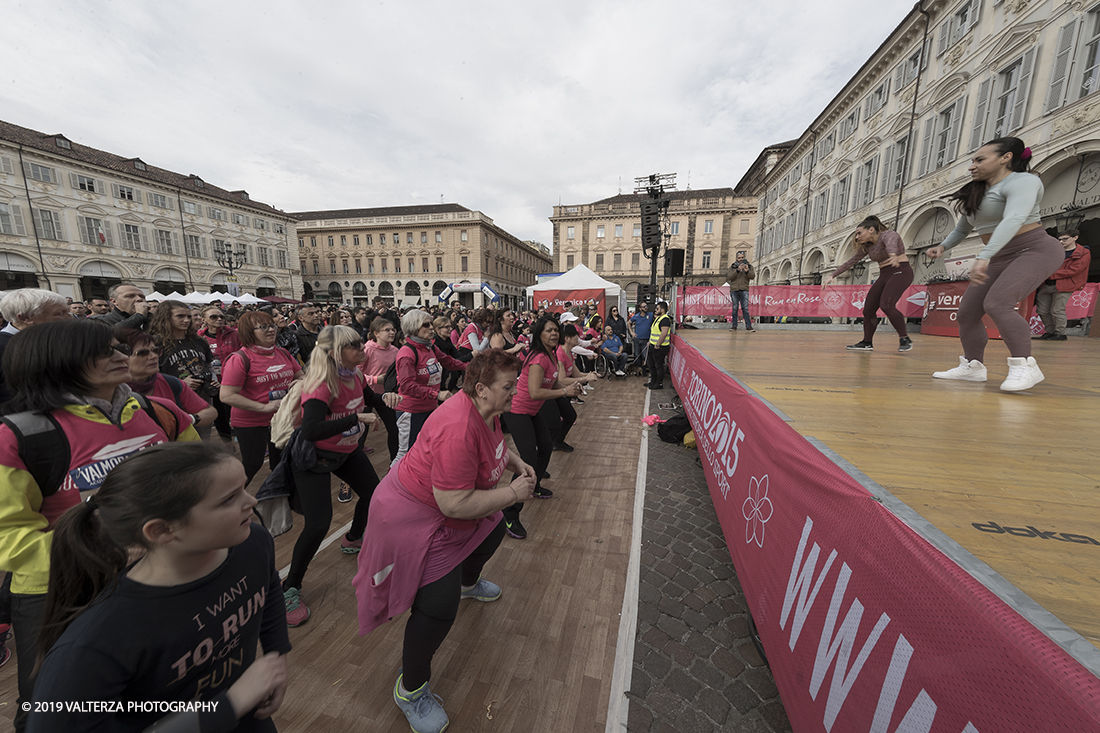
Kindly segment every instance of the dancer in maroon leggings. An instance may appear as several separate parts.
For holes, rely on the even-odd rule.
[[[905,290],[913,283],[914,275],[906,257],[904,244],[896,231],[890,230],[875,216],[869,216],[857,226],[853,239],[857,249],[855,254],[823,282],[822,289],[828,286],[835,278],[863,259],[868,258],[880,264],[880,276],[868,291],[863,311],[864,338],[855,344],[847,346],[848,351],[872,351],[874,334],[878,324],[878,309],[882,310],[899,336],[898,352],[907,352],[914,346],[906,331],[905,316],[895,307]]]

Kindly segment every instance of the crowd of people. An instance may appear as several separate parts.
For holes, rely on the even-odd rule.
[[[430,685],[432,659],[449,632],[463,599],[494,602],[503,591],[482,573],[506,536],[523,541],[530,532],[520,517],[527,501],[551,499],[549,464],[553,452],[573,453],[568,437],[596,375],[649,374],[648,388],[662,389],[672,327],[666,303],[641,304],[627,319],[612,305],[604,317],[585,304],[559,314],[499,308],[413,307],[400,314],[379,298],[372,309],[317,305],[193,307],[179,301],[147,302],[141,289],[125,283],[82,305],[47,290],[19,289],[0,298],[0,474],[0,570],[0,633],[13,632],[18,653],[16,730],[111,730],[269,730],[286,691],[290,629],[311,619],[304,586],[309,566],[332,527],[334,475],[337,501],[357,501],[339,549],[358,558],[354,586],[361,635],[410,610],[393,698],[417,733],[440,733],[450,720]],[[1027,324],[1011,306],[1038,287],[1056,307],[1063,271],[1088,264],[1070,233],[1059,243],[1038,227],[1041,181],[1025,174],[1030,153],[1013,137],[979,148],[971,168],[975,184],[954,195],[965,218],[933,257],[977,227],[985,242],[958,314],[963,351],[959,367],[933,375],[940,379],[985,381],[983,314],[993,317],[1012,356],[1003,390],[1025,390],[1043,379],[1031,354]],[[880,262],[884,272],[868,297],[869,324],[856,350],[870,350],[879,307],[899,331],[899,352],[913,348],[893,305],[913,278],[899,236],[872,216],[856,228],[857,254],[838,271],[867,256]],[[285,581],[274,568],[274,539],[254,518],[256,481],[265,460],[304,520]],[[218,705],[120,712],[102,707],[31,712],[34,700],[209,701]],[[369,430],[386,430],[389,465],[380,478],[364,444]]]
[[[659,386],[670,330],[663,303],[624,319],[613,306],[604,321],[594,308],[579,306],[560,314],[503,308],[415,307],[400,313],[379,299],[370,310],[309,303],[262,306],[191,306],[179,301],[148,302],[140,288],[121,283],[104,298],[76,304],[51,291],[15,290],[0,299],[5,326],[0,332],[0,468],[6,482],[0,496],[0,633],[11,630],[18,654],[16,730],[144,730],[154,723],[166,730],[269,730],[286,688],[289,629],[307,622],[311,614],[303,588],[309,566],[332,526],[334,475],[340,480],[336,501],[357,501],[340,550],[359,557],[355,586],[362,635],[411,608],[394,699],[415,731],[442,731],[449,718],[430,688],[431,660],[448,633],[462,599],[497,600],[502,590],[481,573],[504,537],[527,538],[520,514],[526,501],[551,498],[548,467],[553,452],[570,453],[569,435],[597,373],[624,376],[631,367]],[[285,581],[274,568],[274,541],[253,512],[263,463],[292,487],[292,506],[304,517]],[[211,701],[216,707],[120,714],[106,709],[26,713],[25,702],[65,699]],[[386,430],[389,469],[376,473],[365,442],[369,430]],[[288,441],[275,438],[284,412],[296,427]]]

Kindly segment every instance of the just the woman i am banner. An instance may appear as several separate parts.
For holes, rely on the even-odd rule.
[[[771,316],[777,317],[788,316],[860,318],[871,285],[831,285],[823,290],[819,285],[787,286],[752,286],[749,291],[749,311],[752,317]],[[731,299],[728,287],[700,286],[689,286],[681,289],[677,296],[677,317],[731,317]],[[1090,282],[1084,289],[1075,293],[1067,305],[1066,315],[1069,320],[1091,317],[1094,313],[1100,284]],[[898,306],[906,318],[920,318],[924,316],[927,297],[927,285],[912,285],[904,293]]]

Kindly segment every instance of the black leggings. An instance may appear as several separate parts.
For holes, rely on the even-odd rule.
[[[410,617],[406,625],[404,637],[402,684],[408,692],[414,691],[430,680],[432,658],[446,637],[457,615],[462,586],[471,586],[477,583],[484,566],[500,545],[505,531],[504,521],[501,521],[472,553],[461,563],[445,576],[420,588],[415,597]]]
[[[907,336],[905,316],[895,307],[905,290],[912,284],[914,277],[913,271],[908,263],[902,263],[899,267],[881,269],[879,277],[867,293],[863,314],[864,342],[871,344],[878,324],[878,312],[880,307],[901,339]]]
[[[230,438],[232,431],[230,422],[231,412],[231,407],[221,401],[217,393],[212,396],[212,405],[217,409],[217,414],[214,425],[219,435],[224,438]]]
[[[522,460],[535,469],[537,489],[541,486],[541,476],[548,466],[553,448],[550,432],[541,414],[532,415],[504,413],[503,417]],[[520,502],[503,509],[505,520],[516,521],[524,505]],[[513,474],[513,482],[520,474]]]
[[[344,454],[318,450],[318,465],[307,471],[293,467],[293,475],[304,517],[304,527],[294,547],[291,567],[285,583],[286,588],[301,588],[308,565],[324,540],[332,521],[331,473],[348,484],[358,497],[348,537],[354,540],[361,538],[366,526],[370,501],[379,480],[370,460],[357,446],[352,452]]]
[[[550,434],[553,443],[563,443],[571,428],[577,420],[577,414],[571,403],[570,397],[562,397],[545,400],[538,414],[544,419]]]
[[[387,445],[391,462],[396,458],[399,449],[397,415],[394,409],[384,406],[374,408],[387,431]]]
[[[234,431],[241,454],[241,459],[246,472],[247,482],[251,482],[262,466],[265,452],[267,451],[269,459],[269,466],[272,471],[278,465],[281,455],[281,450],[275,447],[270,440],[270,427],[265,425],[260,427],[235,427]]]

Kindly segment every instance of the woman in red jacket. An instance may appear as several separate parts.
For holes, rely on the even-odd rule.
[[[396,464],[410,449],[426,419],[436,406],[451,396],[451,392],[441,389],[443,369],[465,372],[466,364],[439,351],[433,344],[434,332],[430,314],[417,308],[404,315],[401,321],[401,328],[406,337],[406,344],[399,350],[396,362],[398,392],[403,398],[400,409],[397,413],[398,437],[398,453],[391,465]]]

